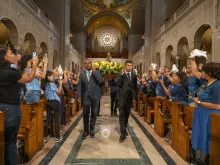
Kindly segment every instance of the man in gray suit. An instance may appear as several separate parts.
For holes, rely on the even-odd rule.
[[[95,70],[94,68],[92,71],[92,63],[90,60],[86,60],[84,64],[86,69],[85,71],[81,72],[79,79],[78,89],[77,94],[78,92],[77,97],[79,102],[82,102],[83,108],[83,116],[84,128],[84,132],[82,136],[82,139],[86,139],[90,132],[90,137],[93,138],[95,137],[95,132],[94,132],[97,115],[99,103],[100,102],[101,94],[99,85],[102,81],[102,78],[100,72]],[[89,118],[90,114],[90,108],[91,110],[91,119],[90,119]],[[89,121],[90,120],[90,121],[90,125],[89,122]]]

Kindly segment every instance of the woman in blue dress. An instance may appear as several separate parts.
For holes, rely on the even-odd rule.
[[[171,101],[179,103],[183,105],[187,105],[187,78],[186,73],[182,72],[177,72],[172,75],[172,84],[167,88],[162,80],[160,80],[160,82],[166,94],[170,99]]]
[[[196,150],[196,161],[200,164],[209,164],[210,144],[210,115],[211,113],[220,114],[220,63],[217,63],[212,62],[205,64],[202,69],[203,70],[202,75],[202,77],[207,81],[204,85],[203,84],[199,90],[198,94],[198,98],[194,98],[194,102],[199,106],[195,109],[194,114],[192,132],[192,141],[191,141],[193,150]]]

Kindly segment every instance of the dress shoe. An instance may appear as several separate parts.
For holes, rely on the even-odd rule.
[[[113,116],[113,112],[111,112],[111,116]]]
[[[84,132],[82,136],[82,139],[86,139],[89,134],[88,132]]]
[[[115,110],[114,115],[117,116],[117,112]]]
[[[90,137],[93,138],[95,137],[95,132],[94,131],[90,131]]]
[[[122,134],[119,139],[119,143],[125,142],[124,141],[126,138],[126,136],[122,136]]]

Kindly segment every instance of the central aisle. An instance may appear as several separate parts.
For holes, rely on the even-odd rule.
[[[80,139],[83,132],[83,126],[82,113],[64,134],[64,141],[60,144],[55,145],[45,157],[41,160],[40,164],[60,165],[65,164],[78,165],[76,164],[109,165],[149,165],[147,164],[164,165],[180,164],[182,165],[186,164],[183,160],[176,155],[170,156],[166,150],[173,152],[171,148],[164,142],[164,146],[160,145],[155,139],[140,122],[135,114],[132,114],[129,120],[129,124],[128,129],[129,135],[124,143],[119,143],[119,121],[118,116],[110,116],[110,100],[109,96],[104,96],[101,101],[101,116],[97,118],[96,128],[95,130],[96,134],[94,140],[89,137],[84,140]],[[174,161],[173,158],[176,156],[177,157]]]

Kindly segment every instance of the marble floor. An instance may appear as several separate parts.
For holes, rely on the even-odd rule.
[[[167,165],[165,164],[172,165],[176,164],[179,165],[187,165],[187,163],[179,157],[166,141],[158,136],[151,127],[144,122],[133,110],[129,119],[129,124],[128,129],[129,135],[124,143],[119,143],[119,121],[118,116],[110,116],[110,100],[109,96],[104,96],[101,101],[101,116],[97,120],[95,132],[96,132],[94,139],[88,138],[84,140],[80,139],[83,132],[83,121],[81,112],[76,115],[72,120],[62,131],[64,140],[58,144],[55,143],[55,139],[51,138],[40,152],[27,164],[30,165],[37,165],[35,164],[46,165],[48,164],[53,165],[118,165]]]

